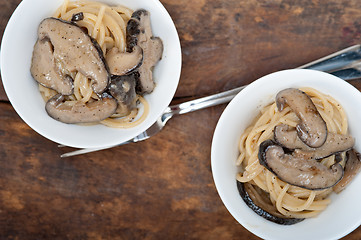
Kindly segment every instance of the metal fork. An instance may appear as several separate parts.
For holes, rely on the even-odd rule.
[[[237,88],[216,94],[201,98],[175,105],[170,106],[166,108],[162,115],[158,118],[156,122],[144,132],[134,138],[120,144],[113,146],[98,148],[85,148],[63,154],[60,157],[68,157],[88,153],[111,148],[122,145],[142,141],[147,139],[159,132],[174,115],[178,115],[186,113],[229,102],[231,100],[242,90],[248,85],[245,85]],[[322,58],[299,67],[297,68],[308,69],[312,69],[327,72],[337,76],[345,80],[351,80],[361,78],[361,45],[355,45]]]
[[[140,134],[134,138],[120,144],[113,146],[98,148],[86,148],[66,153],[61,155],[61,157],[68,157],[97,151],[112,148],[112,147],[124,145],[129,143],[133,143],[145,140],[149,138],[157,133],[162,130],[170,118],[171,119],[174,115],[176,115],[187,113],[201,109],[229,102],[236,94],[246,87],[244,86],[217,94],[198,99],[167,107],[163,113],[152,126],[151,126],[145,131]]]

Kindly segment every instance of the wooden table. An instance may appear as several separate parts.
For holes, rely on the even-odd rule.
[[[59,155],[72,149],[59,149],[56,144],[37,134],[22,121],[13,109],[1,86],[0,95],[0,239],[208,239],[259,239],[244,228],[230,215],[220,200],[213,182],[210,164],[211,141],[214,129],[225,105],[174,117],[162,132],[147,141],[85,155],[62,159]],[[244,0],[161,0],[171,15],[178,30],[182,46],[183,60],[182,74],[174,102],[216,93],[246,84],[266,74],[283,69],[293,68],[354,44],[361,43],[361,8],[358,0],[333,0],[329,1],[313,0],[298,1]],[[21,0],[0,0],[0,12],[1,36],[11,14]],[[361,239],[361,227],[350,234],[344,239]],[[360,84],[355,80],[354,85],[360,89]]]

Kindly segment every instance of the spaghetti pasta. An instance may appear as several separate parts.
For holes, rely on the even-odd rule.
[[[81,0],[77,1],[64,0],[64,2],[55,12],[53,17],[68,21],[71,21],[73,16],[81,12],[84,16],[82,20],[76,22],[78,26],[86,30],[89,36],[96,40],[103,52],[104,56],[113,48],[117,48],[121,52],[126,52],[126,29],[127,23],[131,17],[133,11],[123,6],[109,6],[105,4],[97,2]],[[99,122],[104,125],[116,128],[130,128],[135,126],[144,121],[149,111],[149,106],[145,98],[137,94],[136,99],[138,105],[134,110],[133,108],[127,117],[116,113],[106,119]],[[85,103],[93,101],[99,100],[99,96],[93,91],[91,80],[78,71],[71,75],[73,81],[74,90],[72,95],[66,96],[66,100],[65,104],[71,106],[77,102],[81,102]],[[45,101],[47,101],[58,93],[50,88],[47,88],[39,84],[39,89]],[[143,110],[141,112],[139,106],[140,104]]]
[[[240,171],[237,176],[237,181],[244,183],[249,183],[258,187],[267,193],[271,202],[276,208],[279,213],[286,217],[297,218],[306,218],[313,217],[317,215],[326,208],[330,201],[328,197],[332,193],[332,188],[320,190],[310,190],[291,185],[283,181],[260,164],[258,158],[259,145],[265,140],[273,138],[273,131],[275,127],[280,124],[286,124],[295,128],[299,121],[295,113],[288,106],[281,111],[278,111],[276,103],[272,103],[263,108],[252,124],[248,127],[240,137],[239,144],[239,156],[237,161]],[[329,132],[340,134],[347,134],[348,128],[347,117],[342,107],[335,99],[316,90],[311,88],[301,88],[300,90],[309,95],[323,119],[325,120]],[[335,161],[335,154],[322,160],[323,165],[331,166]],[[345,164],[343,159],[341,166]]]

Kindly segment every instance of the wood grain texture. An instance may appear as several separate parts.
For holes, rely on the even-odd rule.
[[[183,51],[183,63],[182,76],[176,96],[194,96],[226,90],[248,83],[266,74],[283,69],[293,68],[346,47],[360,42],[361,10],[357,1],[329,1],[325,2],[312,0],[300,1],[269,1],[265,0],[257,1],[231,1],[207,0],[194,2],[190,0],[186,1],[162,1],[175,21],[180,37]]]
[[[56,144],[48,141],[39,136],[20,120],[9,104],[0,103],[0,141],[9,143],[0,145],[0,210],[0,238],[38,239],[38,237],[49,239],[160,239],[222,239],[237,238],[238,235],[248,236],[247,239],[257,239],[236,223],[223,206],[214,187],[210,167],[210,148],[212,133],[223,106],[173,119],[162,133],[144,142],[73,158],[60,159],[59,155],[68,149],[57,149]],[[207,119],[207,124],[203,121],[194,122],[194,118]]]
[[[13,0],[9,1],[5,0],[0,0],[0,35],[1,39],[2,39],[5,28],[8,21],[11,15],[15,9],[21,1],[22,0]],[[0,101],[8,101],[8,99],[6,95],[1,81],[0,88]]]
[[[6,93],[0,88],[0,239],[202,239],[247,239],[254,240],[259,239],[236,222],[223,205],[214,186],[210,165],[211,142],[215,126],[225,106],[219,106],[173,118],[163,131],[147,141],[75,157],[62,159],[58,155],[73,149],[65,148],[59,149],[56,144],[40,136],[26,125],[17,115],[7,100]],[[328,1],[314,0],[297,1],[287,0],[227,0],[161,0],[174,21],[181,40],[183,59],[182,73],[175,100],[180,101],[188,97],[194,98],[230,89],[250,82],[266,74],[282,69],[293,68],[354,44],[360,43],[361,33],[361,8],[357,0]],[[1,36],[10,15],[21,0],[10,1],[0,0],[0,18]],[[344,238],[351,240],[361,239],[361,227]],[[361,83],[355,80],[354,85],[361,90]]]

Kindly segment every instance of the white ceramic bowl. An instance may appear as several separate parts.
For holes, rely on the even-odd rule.
[[[99,147],[115,145],[130,139],[144,131],[154,123],[171,101],[178,85],[181,68],[181,49],[178,34],[171,18],[166,10],[158,0],[97,0],[110,4],[118,4],[126,6],[134,10],[141,8],[148,10],[151,15],[151,21],[154,35],[162,39],[164,46],[163,58],[154,69],[154,77],[157,85],[153,93],[144,96],[150,106],[150,112],[145,121],[136,127],[129,129],[114,129],[102,125],[86,126],[61,123],[49,117],[45,110],[45,104],[38,90],[37,84],[30,74],[30,66],[33,47],[37,39],[37,28],[42,19],[50,17],[63,2],[63,0],[22,0],[9,21],[3,36],[1,48],[1,72],[3,84],[8,97],[15,110],[28,125],[43,136],[55,142],[69,146],[82,148],[87,147]]]
[[[340,102],[347,113],[351,134],[356,140],[355,150],[361,151],[361,130],[359,126],[361,122],[361,93],[349,83],[329,74],[312,70],[285,70],[268,75],[257,80],[249,85],[232,100],[221,115],[214,134],[212,145],[211,159],[213,176],[218,193],[227,209],[240,224],[254,234],[265,239],[287,240],[292,239],[308,239],[327,240],[340,238],[348,234],[361,224],[361,207],[360,203],[361,195],[361,178],[360,173],[342,193],[331,195],[332,203],[318,216],[290,226],[279,225],[264,219],[252,211],[244,202],[237,191],[236,180],[237,168],[235,164],[238,154],[237,144],[240,136],[244,130],[251,122],[263,106],[273,101],[275,96],[280,90],[290,87],[311,87],[331,96]]]

